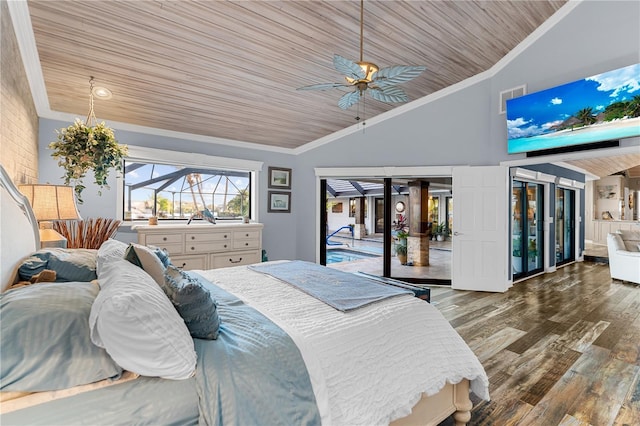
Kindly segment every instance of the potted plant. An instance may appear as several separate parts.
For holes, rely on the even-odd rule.
[[[407,263],[407,245],[405,244],[398,243],[395,248],[396,252],[396,253],[401,264],[404,265]],[[404,241],[406,242],[406,238]]]
[[[57,131],[58,135],[57,140],[49,144],[49,148],[54,150],[52,156],[58,160],[58,165],[65,169],[64,181],[67,185],[73,182],[78,203],[82,203],[81,193],[84,189],[83,180],[89,170],[93,170],[95,182],[100,188],[107,187],[107,180],[111,167],[121,172],[123,158],[127,153],[127,146],[118,144],[113,131],[102,122],[92,126],[86,124],[77,118],[73,125]]]
[[[437,241],[444,241],[445,238],[448,234],[448,230],[446,222],[445,223],[444,221],[439,224],[436,227],[434,232],[436,236]]]
[[[400,230],[396,234],[396,238],[398,239],[398,243],[396,244],[395,249],[396,253],[401,264],[404,265],[407,263],[407,238],[409,234],[406,231]]]

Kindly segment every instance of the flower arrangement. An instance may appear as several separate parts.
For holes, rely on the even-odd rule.
[[[127,146],[118,144],[113,132],[104,122],[98,123],[94,126],[87,125],[78,118],[74,123],[68,127],[57,130],[58,137],[56,141],[49,144],[49,148],[54,150],[52,156],[58,160],[58,165],[65,170],[64,182],[68,185],[73,182],[78,203],[82,204],[81,194],[84,189],[83,180],[89,170],[94,170],[95,183],[101,188],[108,187],[107,180],[111,167],[121,172],[123,157],[127,155]]]

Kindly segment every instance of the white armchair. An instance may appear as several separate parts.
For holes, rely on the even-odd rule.
[[[620,231],[617,233],[609,233],[607,237],[607,243],[611,278],[640,284],[640,232],[630,231]]]

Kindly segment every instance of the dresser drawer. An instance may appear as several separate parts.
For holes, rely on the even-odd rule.
[[[189,242],[218,241],[230,241],[232,238],[232,234],[229,230],[225,232],[220,232],[198,233],[185,233],[185,241],[188,245]]]
[[[233,249],[233,243],[230,239],[229,241],[216,241],[194,242],[187,241],[185,244],[185,253],[202,253],[222,251],[228,251]]]
[[[183,254],[183,246],[180,242],[180,244],[167,244],[161,243],[155,244],[151,243],[147,243],[148,245],[152,245],[157,247],[165,251],[171,256],[178,254]]]
[[[256,230],[251,230],[249,231],[234,231],[234,240],[245,239],[252,239],[259,240],[260,238],[260,231]]]
[[[153,245],[160,246],[163,244],[181,244],[183,240],[183,234],[165,234],[161,235],[147,234],[145,239],[146,241],[146,245]]]
[[[250,240],[246,240],[236,239],[233,242],[233,248],[237,250],[242,249],[255,249],[260,248],[260,243],[259,239]]]
[[[214,269],[219,268],[257,263],[261,260],[259,251],[250,251],[248,252],[239,252],[222,254],[212,255],[211,260],[210,268]]]
[[[173,265],[184,270],[189,270],[198,269],[200,270],[207,269],[207,255],[202,255],[198,256],[177,256],[170,258]]]

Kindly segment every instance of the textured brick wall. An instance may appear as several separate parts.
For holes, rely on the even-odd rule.
[[[6,1],[0,1],[0,53],[1,57],[0,68],[0,162],[16,184],[37,182],[38,176],[38,117],[31,94],[18,46]]]

